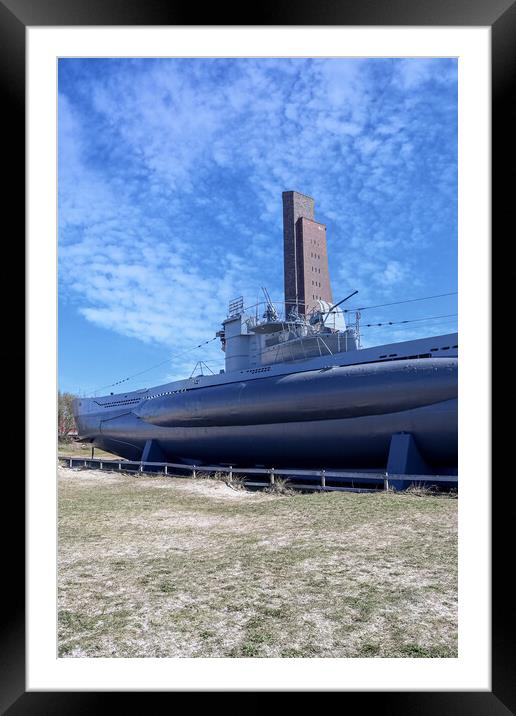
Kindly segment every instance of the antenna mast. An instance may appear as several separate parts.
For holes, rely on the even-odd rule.
[[[328,317],[334,310],[337,307],[346,301],[353,296],[358,293],[358,290],[356,290],[350,294],[343,299],[332,306],[330,308],[326,313],[326,317],[322,320],[323,326]]]
[[[357,310],[355,313],[355,331],[358,350],[359,349],[361,348],[360,331],[360,321],[361,315],[360,311]]]

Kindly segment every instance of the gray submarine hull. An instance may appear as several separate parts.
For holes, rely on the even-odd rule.
[[[353,469],[385,469],[392,435],[403,432],[411,433],[425,462],[437,472],[453,470],[457,463],[457,358],[430,358],[422,360],[402,360],[361,365],[338,366],[268,377],[230,380],[224,384],[206,386],[165,394],[147,396],[131,409],[114,409],[83,413],[77,408],[76,417],[80,439],[131,460],[141,460],[147,441],[152,441],[160,461],[190,464],[224,464],[236,466],[305,467]]]

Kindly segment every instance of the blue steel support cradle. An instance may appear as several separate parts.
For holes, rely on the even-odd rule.
[[[432,470],[428,466],[422,457],[412,434],[403,432],[392,434],[387,466],[387,475],[393,474],[398,475],[418,475],[431,474]],[[389,486],[396,490],[405,490],[411,483],[407,481],[389,479]]]
[[[160,448],[158,443],[154,440],[147,440],[144,447],[142,454],[141,461],[142,463],[151,462],[165,462],[165,456]]]

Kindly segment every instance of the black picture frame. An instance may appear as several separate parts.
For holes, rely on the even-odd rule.
[[[358,0],[303,2],[279,0],[252,5],[252,15],[247,17],[243,8],[215,3],[202,8],[154,0],[0,0],[0,74],[3,91],[4,138],[13,154],[3,195],[4,205],[16,220],[12,234],[20,238],[11,244],[18,267],[24,263],[25,172],[25,50],[26,28],[32,26],[123,25],[300,25],[479,26],[490,27],[492,35],[492,204],[493,258],[506,265],[504,251],[510,242],[512,230],[505,241],[502,231],[514,202],[514,180],[506,182],[514,163],[514,139],[515,115],[512,109],[516,47],[516,3],[512,0]],[[511,505],[506,496],[511,487],[493,489],[492,546],[492,691],[408,692],[345,692],[345,706],[358,697],[361,709],[375,707],[395,714],[516,714],[516,678],[511,577],[513,560],[510,547],[512,535]],[[120,704],[120,692],[25,692],[25,654],[24,485],[17,470],[17,480],[12,479],[4,489],[4,517],[8,513],[16,519],[2,520],[4,573],[9,578],[4,582],[0,658],[0,711],[15,716],[26,713],[81,714]],[[9,328],[10,364],[23,366],[24,335],[18,318]],[[493,306],[503,307],[509,300],[510,282],[499,281],[492,287]],[[509,440],[508,427],[499,426],[493,434],[492,456]],[[493,335],[501,336],[502,315],[493,311]],[[129,693],[133,707],[142,702],[140,693]],[[21,408],[23,401],[18,390],[15,403]],[[155,696],[154,692],[144,692],[143,697]],[[501,480],[512,475],[496,474]],[[21,375],[18,386],[25,381]]]

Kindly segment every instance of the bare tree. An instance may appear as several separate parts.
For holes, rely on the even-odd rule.
[[[71,404],[76,397],[74,394],[58,391],[58,433],[59,437],[66,437],[72,432],[76,430],[76,426]]]

